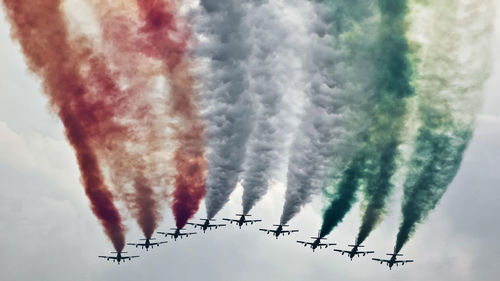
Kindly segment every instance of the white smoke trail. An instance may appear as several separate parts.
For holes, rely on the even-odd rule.
[[[294,122],[297,117],[290,105],[293,99],[302,96],[304,81],[303,54],[307,53],[307,38],[310,31],[303,22],[307,22],[307,2],[301,0],[297,1],[275,1],[264,0],[256,1],[250,7],[244,22],[250,31],[248,39],[251,43],[251,51],[248,62],[249,92],[255,96],[255,125],[248,142],[247,155],[242,176],[243,194],[243,213],[247,214],[257,202],[267,191],[270,180],[274,178],[281,163],[285,160],[291,134],[294,129]],[[295,109],[300,108],[301,104],[294,104]]]
[[[376,34],[374,24],[370,24],[374,19],[366,10],[370,7],[348,3],[331,1],[326,4],[320,3],[314,6],[315,13],[311,23],[312,31],[308,41],[310,45],[305,67],[310,77],[306,92],[308,102],[305,106],[304,114],[291,148],[288,166],[286,199],[280,223],[286,223],[300,211],[301,207],[310,201],[313,195],[320,192],[325,183],[325,179],[334,180],[343,169],[360,143],[355,137],[370,124],[365,108],[370,105],[369,74],[374,68],[363,57],[365,51],[361,46],[371,46],[366,40],[372,40],[374,36],[364,36],[364,34]],[[352,21],[359,20],[357,24],[343,22],[346,15],[344,8],[357,10]],[[360,51],[353,56],[353,49]]]
[[[245,64],[251,48],[248,43],[248,31],[242,22],[245,15],[247,6],[245,1],[233,0],[200,0],[200,12],[195,16],[196,20],[195,27],[199,40],[195,52],[206,64],[206,68],[202,71],[204,107],[208,141],[207,145],[208,169],[206,204],[208,218],[212,218],[224,206],[237,183],[245,157],[248,138],[253,126],[253,101],[248,91],[248,81]]]

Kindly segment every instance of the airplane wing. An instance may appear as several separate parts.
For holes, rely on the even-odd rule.
[[[162,232],[158,232],[156,233],[161,234],[167,236],[171,234],[171,233]]]
[[[164,244],[168,242],[169,241],[161,241],[163,242],[158,242],[150,243],[150,245],[159,246],[160,244]]]
[[[212,227],[217,228],[223,226],[225,226],[225,224],[215,224],[213,225],[208,225],[207,227],[211,229]]]
[[[203,227],[203,224],[193,223],[189,223],[189,222],[186,224],[191,225],[195,228],[198,227]]]
[[[139,246],[143,247],[147,245],[144,243],[127,243],[127,245],[130,245],[138,247]],[[155,243],[150,243],[153,244]]]
[[[337,245],[336,243],[319,243],[318,246],[323,247],[324,246],[325,247]]]
[[[294,232],[298,232],[298,230],[283,230],[280,232],[289,234]]]
[[[363,256],[367,254],[371,254],[375,252],[373,251],[358,251],[357,250],[356,255],[360,256],[358,255],[362,254]]]
[[[276,233],[276,230],[268,229],[260,229],[258,230],[263,231],[269,233]]]
[[[344,250],[338,249],[334,249],[334,251],[339,252],[343,254],[349,252]]]
[[[244,221],[246,222],[249,223],[247,222],[252,223],[256,222],[260,222],[263,220],[257,219],[259,220],[248,220]]]
[[[97,256],[100,258],[104,258],[108,260],[112,259],[116,260],[117,258],[113,256]]]
[[[122,259],[127,259],[131,260],[133,258],[137,258],[140,256],[122,256]]]
[[[312,245],[312,243],[310,242],[300,241],[296,241],[296,242],[306,245]]]
[[[398,260],[393,263],[399,263],[404,264],[405,263],[414,262],[414,260]]]
[[[372,260],[380,262],[381,264],[385,262],[385,263],[389,264],[390,261],[389,260],[374,258],[372,258]]]
[[[238,220],[233,219],[223,218],[223,220],[228,221],[232,224],[234,222],[238,222]]]

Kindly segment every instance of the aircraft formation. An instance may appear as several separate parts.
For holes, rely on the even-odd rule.
[[[319,234],[310,241],[296,241],[313,250],[336,246],[324,241],[359,201],[363,207],[361,224],[352,249],[334,251],[351,257],[372,254],[358,249],[384,218],[391,204],[400,203],[400,223],[396,228],[394,252],[389,259],[375,259],[391,267],[413,261],[397,259],[399,253],[438,203],[457,174],[474,131],[482,99],[482,88],[489,75],[491,37],[494,0],[454,0],[452,9],[438,1],[378,0],[369,5],[356,5],[354,1],[259,1],[241,0],[193,1],[199,4],[162,0],[124,0],[118,9],[108,1],[86,1],[99,32],[88,32],[67,12],[77,7],[61,9],[60,1],[3,0],[5,13],[29,69],[40,78],[52,112],[58,115],[69,143],[74,150],[82,184],[91,209],[114,247],[116,256],[100,256],[117,262],[130,260],[136,256],[122,256],[127,228],[123,220],[129,216],[135,219],[145,238],[129,245],[148,250],[165,243],[151,239],[165,206],[170,205],[177,227],[171,231],[157,233],[175,239],[195,234],[180,232],[187,224],[204,231],[225,226],[213,220],[229,199],[238,184],[242,185],[242,216],[225,221],[240,227],[261,221],[247,219],[248,213],[265,195],[274,180],[282,178],[286,186],[279,224],[273,229],[259,229],[276,237],[297,231],[282,229],[321,193],[325,203]],[[207,217],[199,222],[189,222],[198,211],[203,200]],[[393,193],[402,188],[402,202],[393,202]],[[456,22],[475,22],[471,28]],[[336,18],[337,11],[351,11]]]
[[[309,246],[313,252],[317,249],[321,249],[336,246],[336,243],[326,243],[321,241],[328,239],[321,236],[319,231],[317,237],[310,237],[312,241],[305,241],[297,240],[296,242],[303,245],[305,247]],[[346,256],[352,261],[354,257],[359,257],[376,253],[373,251],[363,251],[358,249],[363,247],[363,245],[356,244],[347,246],[352,248],[347,250],[335,248],[332,250]],[[407,263],[414,262],[414,260],[408,260],[396,259],[403,254],[395,252],[387,254],[391,257],[389,259],[377,258],[371,260],[384,264],[391,270],[394,265],[398,266]],[[274,224],[275,229],[258,228],[259,230],[273,235],[277,239],[281,236],[289,235],[300,231],[296,229],[283,229],[290,226],[283,224]],[[144,249],[147,251],[151,248],[158,247],[162,244],[168,243],[168,241],[152,242],[156,238],[142,238],[139,243],[126,243],[134,247]],[[216,219],[210,219],[202,218],[203,223],[186,223],[196,228],[201,228],[204,233],[208,230],[216,229],[227,225],[211,223]],[[157,232],[158,234],[171,238],[175,241],[179,238],[187,237],[198,233],[194,232],[181,232],[186,229],[172,228],[170,232]],[[224,222],[229,220],[230,224],[235,223],[240,229],[245,225],[261,222],[263,220],[250,220],[246,218],[252,215],[236,214],[240,218],[236,219],[223,218]],[[124,252],[110,252],[117,256],[97,256],[103,258],[109,261],[120,263],[140,257],[139,255],[129,256],[123,256]]]

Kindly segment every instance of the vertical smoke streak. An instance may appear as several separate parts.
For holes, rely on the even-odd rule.
[[[200,41],[196,51],[199,56],[209,64],[203,74],[204,90],[204,103],[206,110],[204,115],[207,125],[207,141],[208,167],[206,205],[208,218],[213,218],[228,200],[238,181],[246,154],[246,146],[253,124],[253,102],[250,97],[247,89],[248,85],[244,63],[249,55],[250,48],[247,43],[247,37],[248,32],[242,24],[242,19],[245,15],[246,1],[230,0],[200,0],[201,10],[199,20],[195,26],[200,37]]]
[[[380,24],[372,58],[376,70],[371,75],[374,107],[369,111],[372,118],[370,126],[362,135],[365,140],[362,147],[341,176],[332,195],[326,194],[330,198],[330,202],[324,213],[320,236],[323,237],[331,232],[342,220],[345,215],[351,208],[356,199],[356,193],[361,183],[365,185],[365,200],[370,201],[364,215],[362,229],[364,230],[366,219],[375,219],[370,221],[372,227],[379,220],[385,201],[392,189],[391,177],[396,172],[396,159],[406,116],[406,98],[414,93],[410,83],[412,72],[411,65],[408,58],[409,46],[406,38],[405,21],[408,8],[406,0],[391,1],[385,0],[377,1],[380,17]],[[358,238],[358,244],[366,237]],[[377,204],[371,205],[376,200]]]
[[[275,176],[279,166],[284,158],[287,146],[286,141],[293,127],[291,123],[294,116],[286,103],[293,98],[295,88],[301,81],[299,73],[303,72],[301,62],[301,53],[305,50],[304,44],[297,40],[308,35],[303,25],[304,19],[294,20],[296,16],[304,13],[302,1],[278,1],[260,0],[249,5],[248,12],[243,21],[250,31],[246,39],[252,42],[247,64],[248,70],[249,87],[248,91],[255,96],[255,124],[249,138],[242,176],[243,196],[242,200],[243,214],[248,214],[252,208],[266,193],[270,180]]]
[[[307,71],[311,76],[307,91],[309,102],[306,106],[299,130],[292,145],[288,167],[286,199],[280,223],[287,223],[300,209],[304,205],[310,201],[313,194],[320,192],[326,178],[335,178],[343,170],[359,144],[356,136],[369,122],[369,117],[365,115],[365,109],[370,104],[370,94],[366,77],[373,68],[367,55],[371,45],[369,35],[374,33],[374,20],[371,10],[373,5],[352,1],[319,1],[314,7],[317,16],[312,23],[313,32],[309,42],[311,42],[309,57],[305,62]]]
[[[71,43],[66,27],[66,23],[60,9],[61,1],[24,0],[20,1],[3,0],[11,24],[13,35],[20,43],[30,69],[43,78],[43,86],[50,99],[51,104],[56,110],[66,130],[66,136],[75,150],[85,191],[90,201],[92,210],[104,227],[105,232],[111,240],[116,250],[121,251],[125,245],[124,232],[120,215],[113,202],[113,197],[106,185],[102,176],[93,144],[104,138],[102,134],[108,129],[111,133],[123,129],[112,121],[112,115],[102,102],[88,100],[93,86],[92,81],[86,81],[81,76],[79,67],[86,63],[89,57],[81,54],[94,54],[84,39]],[[93,73],[102,83],[111,80],[107,72]],[[110,82],[110,96],[116,95],[117,91]]]
[[[169,173],[165,171],[165,164],[170,162],[167,156],[166,133],[165,111],[160,105],[164,100],[155,96],[154,78],[160,74],[158,63],[146,58],[136,49],[141,44],[135,44],[138,29],[140,25],[135,17],[136,11],[124,10],[113,6],[118,1],[89,1],[97,15],[102,34],[102,40],[101,47],[107,59],[106,66],[113,70],[112,74],[122,93],[115,103],[114,110],[114,119],[128,129],[121,134],[108,134],[105,140],[96,144],[103,167],[109,176],[118,198],[122,199],[142,230],[145,237],[150,239],[161,218],[160,210],[162,194],[160,187],[165,185],[169,179]],[[106,96],[106,92],[104,88],[100,92],[101,97]]]
[[[418,55],[420,63],[418,70],[419,76],[415,83],[418,95],[419,116],[422,121],[415,142],[415,149],[410,159],[408,173],[403,188],[402,218],[394,250],[398,253],[414,232],[418,223],[421,223],[436,206],[459,169],[465,150],[472,136],[478,111],[482,102],[481,88],[489,74],[490,46],[493,12],[493,1],[485,0],[444,0],[425,3],[415,2],[413,7],[417,12],[421,10],[426,11],[416,15],[412,25],[421,46]]]
[[[186,24],[178,14],[176,3],[171,1],[162,1],[149,0],[145,1],[137,1],[145,24],[140,30],[145,37],[147,46],[143,51],[149,56],[162,60],[166,68],[166,75],[170,83],[169,107],[170,115],[178,121],[172,125],[174,132],[174,138],[178,141],[179,145],[175,153],[174,160],[176,164],[177,174],[175,178],[175,185],[173,209],[177,227],[182,228],[198,209],[201,200],[205,194],[205,175],[206,165],[204,155],[204,127],[198,115],[197,98],[193,89],[194,82],[190,72],[188,48],[191,33]]]

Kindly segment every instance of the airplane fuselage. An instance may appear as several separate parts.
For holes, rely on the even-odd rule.
[[[242,215],[238,221],[238,225],[241,229],[241,226],[245,223],[246,219],[244,215]]]
[[[279,225],[276,230],[275,235],[277,239],[282,232],[283,228],[283,227],[282,225]]]
[[[358,245],[354,246],[352,250],[349,252],[349,256],[351,260],[353,259],[358,252],[358,246],[356,246]]]
[[[210,222],[208,219],[206,219],[202,227],[203,232],[204,232],[209,228]]]
[[[395,254],[393,254],[390,259],[388,263],[387,264],[390,270],[391,270],[396,261],[397,257],[397,255]]]
[[[316,238],[314,242],[312,243],[311,247],[313,250],[313,251],[318,247],[321,242],[321,239],[320,238]]]
[[[144,248],[145,246],[146,250],[148,250],[151,244],[150,245],[150,240],[148,239],[147,238],[144,244]]]

